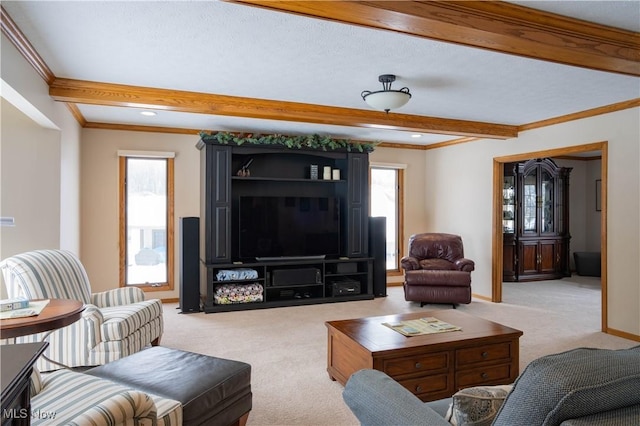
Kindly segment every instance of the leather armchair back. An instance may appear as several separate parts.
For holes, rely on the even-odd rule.
[[[444,233],[422,233],[412,235],[409,240],[409,254],[401,259],[401,266],[405,271],[426,270],[453,270],[469,272],[473,271],[475,266],[473,261],[464,257],[464,251],[461,237],[457,235]]]
[[[443,259],[453,263],[458,259],[464,258],[464,253],[462,240],[460,236],[452,234],[440,233],[423,233],[410,236],[409,243],[409,256],[419,260],[428,259]]]

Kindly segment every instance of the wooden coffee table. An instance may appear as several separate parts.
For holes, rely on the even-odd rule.
[[[328,329],[328,373],[331,379],[344,384],[353,373],[361,369],[374,369],[385,372],[422,400],[428,401],[449,397],[462,388],[480,385],[505,384],[513,382],[519,374],[519,339],[523,332],[506,326],[454,310],[439,310],[416,313],[333,321],[325,322]],[[457,331],[408,337],[381,324],[421,318],[432,317],[462,328],[462,331]]]

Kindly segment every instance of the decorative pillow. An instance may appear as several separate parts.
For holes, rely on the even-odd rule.
[[[502,385],[498,386],[481,386],[462,389],[453,395],[453,400],[445,419],[455,426],[490,426],[508,394],[512,390],[513,385]]]
[[[42,389],[42,378],[40,373],[38,369],[34,366],[33,369],[30,379],[30,396],[33,397],[39,393]]]

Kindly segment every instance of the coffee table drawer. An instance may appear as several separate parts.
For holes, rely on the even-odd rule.
[[[511,364],[505,364],[503,365],[496,365],[456,372],[456,385],[458,389],[479,385],[495,383],[504,384],[509,384],[511,380]]]
[[[492,361],[507,360],[511,359],[512,355],[511,345],[508,341],[503,343],[500,343],[475,347],[456,350],[456,364],[458,367],[465,366],[469,366],[473,364],[477,364]]]
[[[429,354],[387,359],[383,361],[383,371],[388,375],[394,378],[405,375],[426,374],[441,370],[445,371],[450,368],[450,359],[451,357],[449,352]]]
[[[453,381],[449,374],[444,373],[411,379],[407,379],[398,381],[400,384],[419,398],[424,401],[439,399],[454,393],[454,386]]]

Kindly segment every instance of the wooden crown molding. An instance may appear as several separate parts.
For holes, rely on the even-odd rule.
[[[31,64],[38,74],[49,84],[53,81],[55,77],[45,62],[40,56],[14,22],[2,6],[0,6],[0,24],[2,32],[12,43],[24,57],[27,62]]]
[[[636,98],[630,100],[608,105],[574,113],[543,120],[518,126],[519,131],[524,131],[548,126],[561,123],[608,113],[638,107],[640,106],[640,98]]]
[[[109,106],[148,108],[179,112],[198,113],[252,118],[350,126],[357,127],[370,127],[383,126],[389,129],[407,131],[503,139],[511,138],[517,136],[517,126],[461,120],[403,114],[387,114],[383,112],[279,101],[143,87],[57,78],[50,85],[49,95],[56,101]]]
[[[420,37],[548,61],[603,71],[635,76],[640,76],[640,33],[610,27],[550,13],[500,1],[281,1],[259,0],[225,0],[231,2],[340,22],[393,31]]]

